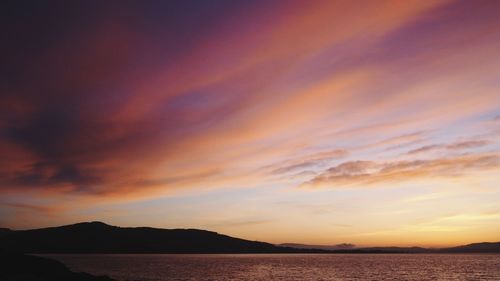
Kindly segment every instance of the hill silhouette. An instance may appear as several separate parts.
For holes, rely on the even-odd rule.
[[[163,229],[147,227],[121,227],[113,226],[100,222],[85,222],[65,226],[28,230],[0,230],[0,249],[25,253],[162,253],[477,253],[481,252],[490,253],[495,252],[500,253],[500,242],[494,243],[477,243],[449,248],[435,249],[416,247],[406,247],[330,248],[326,246],[295,244],[288,244],[274,245],[266,242],[252,241],[236,238],[210,231],[195,229]]]
[[[11,232],[11,230],[7,228],[0,228],[0,237]]]
[[[455,253],[500,253],[500,242],[483,242],[479,243],[476,243],[465,245],[449,248],[440,249],[444,252]]]
[[[209,231],[194,229],[162,229],[146,227],[118,227],[99,222],[87,222],[64,226],[29,230],[11,231],[0,237],[0,248],[27,253],[278,253],[301,252],[312,252],[308,250],[296,249],[288,247],[279,247],[269,243],[239,239]]]

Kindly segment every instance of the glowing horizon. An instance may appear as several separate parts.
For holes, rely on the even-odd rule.
[[[19,229],[62,225],[83,221],[103,221],[112,225],[206,229],[241,238],[277,243],[332,244],[349,243],[361,246],[449,246],[486,241],[497,241],[500,236],[500,33],[500,1],[197,1],[70,3],[13,4],[5,10],[8,29],[5,46],[0,47],[5,58],[0,101],[0,227]]]

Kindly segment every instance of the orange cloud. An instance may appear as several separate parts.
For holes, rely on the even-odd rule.
[[[349,186],[369,186],[375,184],[406,181],[416,179],[437,178],[441,177],[445,178],[454,177],[465,175],[475,171],[481,171],[494,170],[500,168],[500,155],[496,154],[479,154],[475,155],[465,155],[425,160],[398,161],[390,162],[358,161],[345,162],[336,166],[330,168],[308,182],[301,185],[304,187],[332,187],[330,188]]]

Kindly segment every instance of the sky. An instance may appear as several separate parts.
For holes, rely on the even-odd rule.
[[[287,242],[332,245],[349,242],[359,246],[447,246],[500,239],[500,1],[374,1],[256,1],[148,1],[7,1],[1,9],[0,120],[0,227],[23,229],[62,225],[85,221],[103,221],[111,225],[206,229],[247,239],[279,243]]]

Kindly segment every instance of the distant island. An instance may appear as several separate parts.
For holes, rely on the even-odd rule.
[[[500,242],[490,243],[477,243],[449,248],[433,249],[417,247],[380,247],[356,248],[352,244],[343,244],[332,246],[304,245],[300,244],[284,244],[278,245],[257,241],[253,241],[236,238],[210,231],[194,229],[163,229],[147,227],[121,227],[113,226],[100,222],[85,222],[65,226],[26,230],[16,230],[0,229],[0,249],[24,253],[71,253],[76,254],[109,253],[500,253]]]

